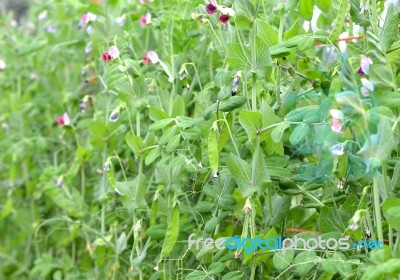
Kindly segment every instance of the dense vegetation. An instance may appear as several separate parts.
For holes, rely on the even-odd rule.
[[[400,53],[398,1],[361,0],[244,0],[216,1],[168,0],[46,1],[32,1],[25,17],[4,11],[0,19],[0,226],[0,279],[325,279],[393,279],[400,274],[400,166],[399,159]],[[259,250],[249,253],[243,248],[234,250],[188,247],[190,234],[193,238],[272,238],[285,237],[333,239],[349,236],[348,245],[364,239],[384,242],[383,248],[314,249]]]

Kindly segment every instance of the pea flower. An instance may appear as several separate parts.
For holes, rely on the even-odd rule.
[[[338,187],[336,188],[342,190],[344,187],[345,183],[345,179],[343,178],[339,180],[336,187]]]
[[[157,53],[153,51],[149,51],[143,58],[143,64],[147,64],[151,63],[155,64],[159,62],[159,58]]]
[[[126,19],[125,15],[121,16],[116,18],[116,22],[120,27],[121,25],[121,27],[125,25]]]
[[[86,54],[88,54],[92,52],[93,48],[91,42],[87,43],[84,50]]]
[[[218,10],[221,14],[219,18],[220,22],[224,24],[227,24],[230,18],[231,17],[235,15],[235,11],[231,8],[220,5],[215,1],[217,0],[210,0],[210,2],[206,7],[206,12],[209,14],[213,14]]]
[[[120,106],[119,106],[115,108],[110,115],[109,120],[111,122],[117,122],[119,118],[120,114]]]
[[[1,58],[0,60],[0,72],[5,70],[6,66],[6,64]]]
[[[41,22],[45,21],[47,18],[47,10],[46,10],[42,12],[38,15],[38,20]]]
[[[62,125],[66,126],[70,125],[71,121],[69,116],[68,113],[64,113],[63,116],[58,117],[57,120],[58,125]]]
[[[53,25],[49,25],[44,27],[44,31],[48,33],[55,33],[57,31],[56,27],[52,26]]]
[[[240,82],[241,76],[241,71],[238,71],[236,74],[232,83],[232,88],[231,95],[233,96],[237,94],[238,86]]]
[[[81,27],[89,23],[90,22],[96,21],[97,17],[95,14],[88,12],[84,14],[83,14],[80,20],[79,27]]]
[[[148,11],[145,15],[140,18],[140,24],[143,25],[143,26],[148,24],[151,23],[152,16],[151,15]]]
[[[102,57],[101,57],[104,62],[109,61],[113,59],[114,59],[118,58],[120,53],[119,50],[116,46],[110,46],[107,52],[103,52]]]
[[[61,176],[57,179],[57,183],[56,184],[57,188],[62,188],[63,186],[63,176]]]
[[[365,78],[361,78],[361,81],[362,85],[361,89],[360,89],[363,96],[369,96],[370,93],[374,90],[374,86],[369,80]]]
[[[338,144],[336,144],[331,147],[330,150],[332,154],[340,156],[344,154],[344,145],[340,143]]]
[[[1,127],[3,130],[5,132],[9,131],[9,124],[7,123],[3,123],[2,122]]]
[[[109,61],[112,59],[111,55],[107,52],[105,52],[101,55],[103,56],[101,57],[104,62]]]
[[[216,1],[214,0],[209,1],[212,2],[206,6],[206,12],[209,14],[214,14],[218,8],[218,5]]]
[[[108,52],[111,55],[112,59],[118,58],[120,53],[118,48],[115,46],[110,46]]]
[[[140,0],[141,5],[142,4],[145,4],[149,1],[147,0]]]
[[[369,57],[365,56],[361,57],[360,66],[357,73],[359,76],[363,76],[368,74],[370,66],[373,62]]]
[[[12,19],[10,23],[11,26],[15,28],[18,27],[18,22],[14,19]]]
[[[333,117],[332,121],[331,126],[332,131],[339,133],[342,133],[343,131],[343,127],[342,120],[344,117],[343,113],[339,110],[335,109],[331,109],[330,112],[331,116]]]

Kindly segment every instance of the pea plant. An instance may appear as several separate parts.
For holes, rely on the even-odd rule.
[[[209,0],[139,0],[46,1],[36,0],[31,2],[26,15],[17,17],[11,12],[2,11],[0,37],[0,191],[0,279],[183,279],[194,280],[217,279],[396,279],[400,274],[400,196],[399,126],[400,93],[398,87],[400,66],[399,1],[359,0]]]

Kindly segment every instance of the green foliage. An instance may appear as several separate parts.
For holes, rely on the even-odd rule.
[[[35,1],[22,17],[3,10],[0,19],[0,191],[0,279],[251,279],[392,279],[399,275],[400,189],[399,132],[400,121],[398,7],[385,1],[334,0],[266,1],[249,0],[219,1],[214,14],[198,1],[81,1]],[[247,245],[230,250],[206,247],[220,238],[320,238],[324,240],[349,236],[349,243],[380,238],[386,240],[382,249],[351,248],[344,250],[297,248],[255,248],[250,254]],[[119,49],[119,56],[112,52],[111,45]],[[189,237],[194,242],[189,250]]]

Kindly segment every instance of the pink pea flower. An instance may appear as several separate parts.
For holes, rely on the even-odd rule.
[[[102,57],[101,57],[104,62],[109,61],[113,58],[112,57],[108,52],[104,52],[102,55]]]
[[[208,4],[206,7],[206,12],[209,14],[214,14],[217,9],[217,7],[211,4]]]
[[[219,19],[221,23],[226,24],[227,24],[230,18],[230,16],[228,15],[222,14]]]
[[[217,5],[219,4],[215,1],[217,0],[210,0],[210,2],[206,7],[206,12],[209,14],[213,14],[218,10],[221,14],[219,18],[220,22],[224,24],[227,24],[230,18],[235,15],[235,11],[231,8],[226,7],[222,5]]]
[[[140,24],[143,25],[143,26],[148,24],[151,23],[152,16],[151,15],[148,11],[145,15],[146,16],[142,16],[140,19]]]
[[[59,116],[57,119],[57,122],[59,126],[63,125],[67,126],[70,125],[71,121],[69,116],[68,113],[64,113],[63,116]]]
[[[117,47],[115,46],[110,46],[107,52],[103,52],[102,57],[101,57],[104,62],[109,61],[113,59],[114,59],[118,58],[120,53]]]
[[[331,127],[332,131],[338,133],[342,133],[343,131],[343,126],[342,121],[344,117],[343,113],[339,110],[335,109],[331,109],[330,112],[330,113],[333,118],[331,123]]]
[[[357,73],[360,76],[367,75],[369,71],[370,65],[374,63],[373,62],[369,57],[365,56],[361,57],[360,66]]]
[[[149,51],[143,58],[143,63],[146,64],[152,63],[155,64],[159,62],[159,57],[157,53],[153,51]]]
[[[113,59],[118,58],[120,53],[119,52],[118,48],[115,46],[110,46],[108,52],[112,58]]]
[[[140,0],[140,3],[143,4],[147,4],[148,0]]]
[[[365,78],[361,78],[361,80],[362,86],[360,90],[363,96],[369,96],[372,91],[374,90],[374,86],[369,80]]]
[[[81,18],[81,22],[82,24],[86,24],[93,21],[96,21],[97,17],[95,14],[89,12],[84,14],[83,14]]]

